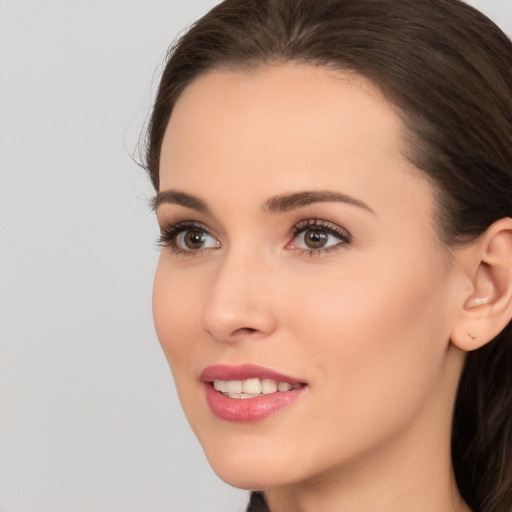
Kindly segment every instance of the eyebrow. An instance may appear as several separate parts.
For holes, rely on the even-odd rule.
[[[376,213],[364,202],[347,194],[333,191],[326,190],[322,191],[307,191],[278,195],[267,200],[262,206],[262,212],[273,214],[281,213],[307,206],[314,203],[323,202],[339,202],[355,206],[366,210],[374,214]],[[204,213],[211,213],[206,202],[192,195],[182,192],[173,190],[161,191],[151,200],[151,206],[153,210],[157,210],[159,206],[165,203],[178,205]]]
[[[270,213],[278,213],[285,212],[307,206],[314,203],[323,202],[340,202],[355,206],[366,210],[374,214],[375,213],[367,204],[360,200],[344,193],[326,190],[327,191],[306,191],[295,193],[285,194],[274,197],[265,202],[262,207],[263,211]]]
[[[178,205],[204,213],[209,213],[209,209],[206,203],[202,200],[192,195],[183,192],[172,190],[166,190],[168,191],[158,192],[155,197],[151,200],[150,205],[153,210],[156,211],[160,205],[166,203]]]

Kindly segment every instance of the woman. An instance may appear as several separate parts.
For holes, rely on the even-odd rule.
[[[512,504],[512,44],[492,22],[459,0],[226,0],[197,22],[171,51],[154,106],[148,142],[147,167],[157,193],[154,204],[161,231],[162,250],[154,285],[154,318],[158,336],[171,367],[183,408],[214,470],[227,483],[254,491],[249,510],[296,511],[453,511],[508,512]]]

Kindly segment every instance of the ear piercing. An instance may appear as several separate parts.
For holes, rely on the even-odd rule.
[[[468,332],[467,335],[472,341],[476,341],[477,337],[475,334]]]

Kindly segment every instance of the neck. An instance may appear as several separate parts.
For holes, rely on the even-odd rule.
[[[403,451],[401,458],[390,464],[385,461],[359,462],[357,467],[338,468],[327,475],[318,476],[309,481],[280,488],[267,490],[265,494],[272,512],[288,512],[292,509],[296,512],[367,512],[372,509],[381,512],[395,512],[400,509],[410,512],[471,512],[459,495],[452,470],[449,454],[443,460],[439,460],[439,452],[429,451],[425,446],[425,456],[420,464],[410,450]]]

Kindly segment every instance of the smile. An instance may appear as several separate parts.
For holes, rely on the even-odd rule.
[[[251,365],[230,366],[216,365],[205,369],[201,374],[207,403],[212,413],[219,418],[232,422],[248,422],[264,419],[292,404],[301,396],[308,387],[306,383],[262,367]]]
[[[219,379],[214,380],[213,385],[216,390],[231,398],[244,399],[256,398],[262,395],[267,395],[279,392],[287,392],[293,389],[298,389],[303,386],[298,383],[293,384],[284,381],[278,382],[272,379],[263,379],[253,378],[244,380],[233,380],[227,381]]]

